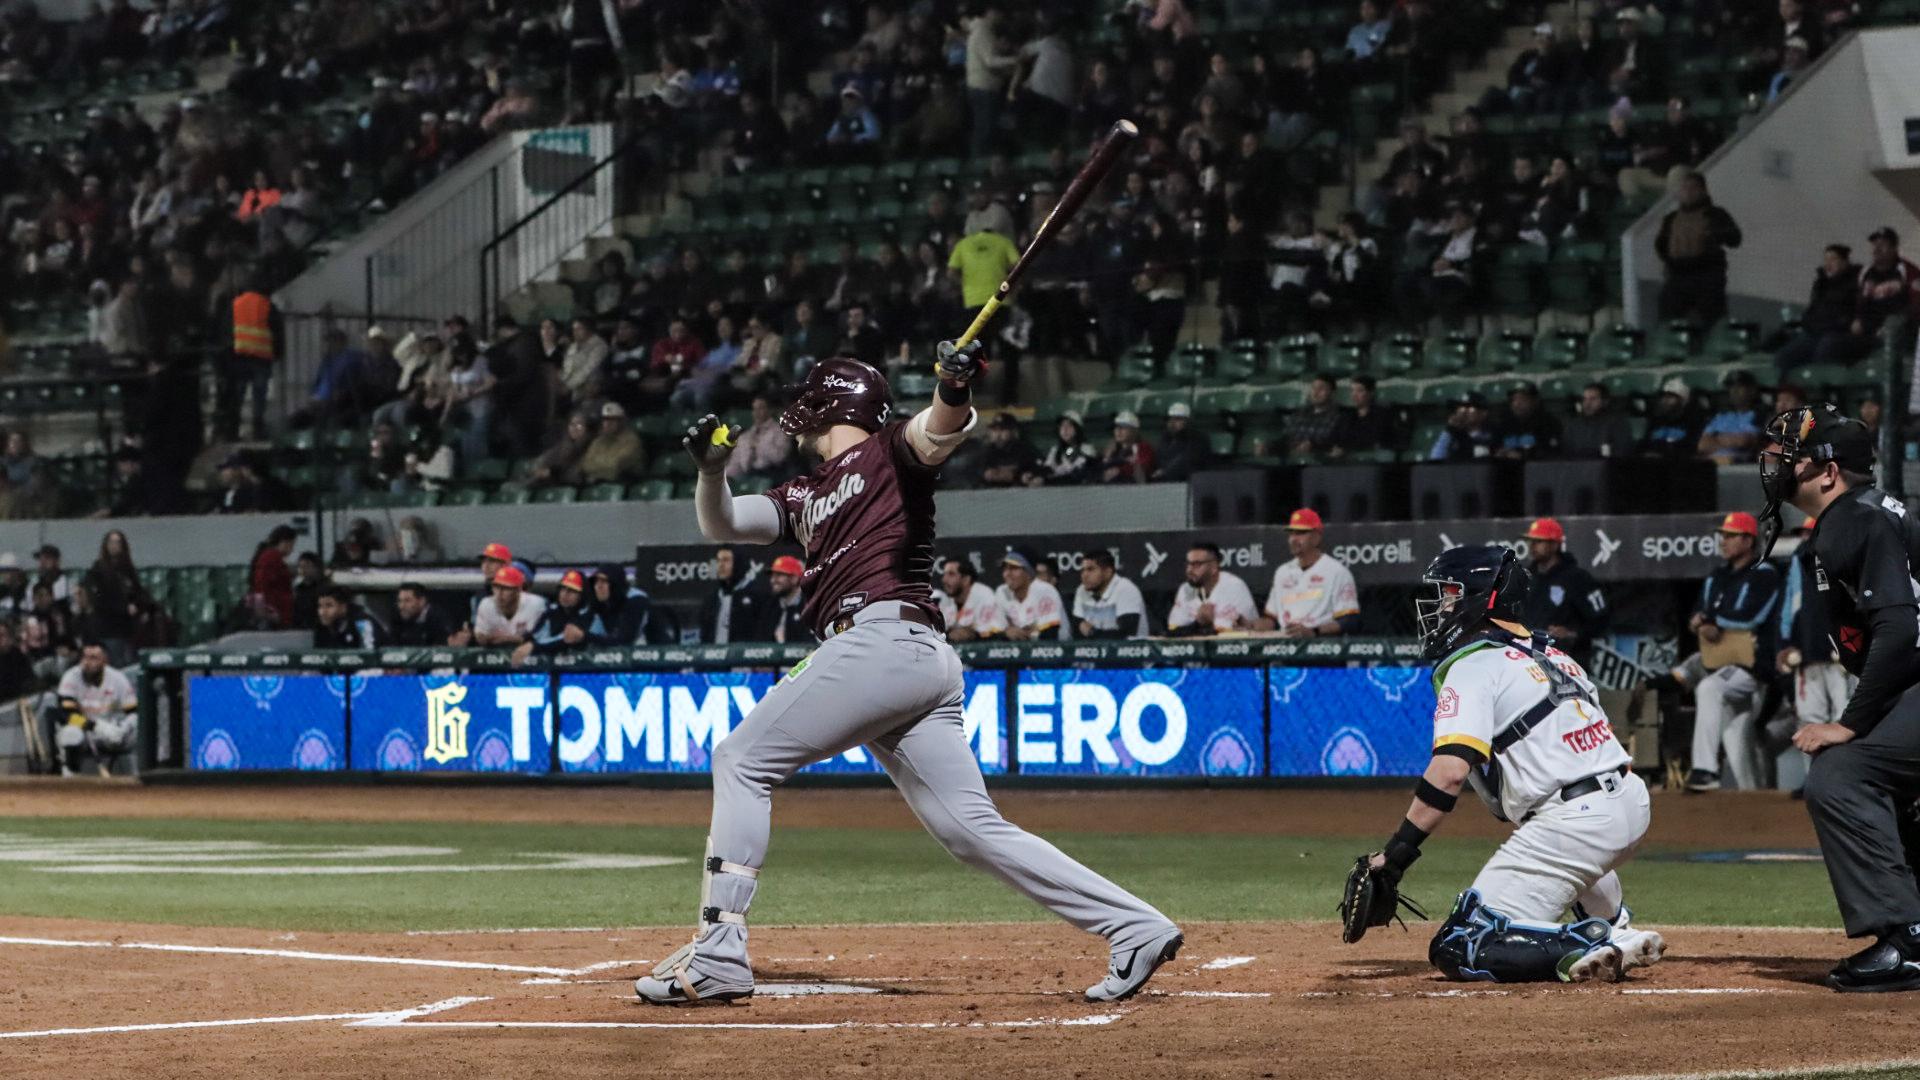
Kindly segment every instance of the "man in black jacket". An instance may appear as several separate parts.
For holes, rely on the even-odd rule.
[[[1784,378],[1792,369],[1806,364],[1842,362],[1858,298],[1860,268],[1851,262],[1849,246],[1833,243],[1825,249],[1821,267],[1817,270],[1799,330],[1775,355],[1775,368]]]
[[[1809,724],[1794,735],[1794,746],[1814,756],[1806,784],[1806,800],[1849,938],[1875,936],[1875,943],[1834,967],[1826,982],[1842,992],[1920,989],[1920,886],[1915,879],[1912,810],[1920,789],[1920,601],[1914,577],[1916,552],[1920,552],[1920,518],[1873,486],[1874,446],[1866,427],[1827,404],[1780,414],[1769,427],[1771,442],[1762,455],[1762,481],[1772,512],[1784,501],[1813,517],[1814,580],[1833,626],[1840,662],[1860,679],[1838,722]]]
[[[401,646],[444,647],[455,629],[431,602],[424,586],[413,582],[401,584],[396,594],[396,618],[389,636],[391,644]]]
[[[1555,518],[1536,519],[1522,535],[1527,544],[1532,578],[1524,611],[1525,625],[1536,633],[1549,634],[1554,644],[1573,657],[1584,668],[1589,668],[1594,640],[1608,629],[1609,612],[1603,591],[1588,572],[1578,565],[1573,555],[1565,550],[1565,530]]]
[[[1677,208],[1665,215],[1655,241],[1656,252],[1666,267],[1666,279],[1659,295],[1659,320],[1685,320],[1708,326],[1725,316],[1728,263],[1726,252],[1742,245],[1742,231],[1729,213],[1711,201],[1704,175],[1691,171],[1681,182]]]
[[[774,559],[770,567],[769,582],[772,602],[771,639],[782,643],[812,643],[815,639],[810,625],[804,617],[805,597],[802,587],[806,565],[798,558],[788,554]]]
[[[385,644],[383,629],[362,609],[353,603],[349,592],[344,586],[330,585],[320,591],[317,608],[319,622],[314,631],[314,647],[321,649],[375,649]]]
[[[723,546],[716,551],[714,562],[714,587],[703,603],[701,617],[701,641],[710,645],[744,641],[772,641],[771,617],[775,611],[767,584],[757,575],[750,576],[732,548]]]
[[[1192,428],[1191,421],[1191,407],[1183,400],[1169,405],[1164,430],[1157,449],[1156,462],[1151,479],[1157,482],[1185,482],[1196,472],[1206,468],[1212,458],[1212,449],[1205,435]]]
[[[554,602],[547,606],[528,639],[517,646],[513,654],[513,663],[522,665],[532,654],[555,655],[577,648],[605,645],[612,641],[598,607],[589,601],[585,576],[578,570],[568,570],[561,577]]]

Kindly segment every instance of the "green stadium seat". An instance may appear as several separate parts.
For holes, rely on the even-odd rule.
[[[486,503],[487,493],[483,488],[473,486],[448,489],[441,493],[440,506],[477,506]]]
[[[1220,350],[1216,357],[1213,372],[1202,380],[1203,384],[1223,386],[1246,382],[1256,378],[1260,364],[1260,352],[1257,343],[1249,341],[1240,341]]]
[[[504,459],[488,458],[474,463],[469,472],[472,479],[481,482],[495,484],[503,483],[508,479],[512,463]]]
[[[1642,361],[1645,356],[1645,335],[1639,330],[1623,325],[1617,325],[1596,330],[1589,341],[1588,358],[1593,365],[1604,368],[1622,367]]]
[[[635,501],[663,501],[671,498],[673,491],[673,480],[663,478],[653,478],[633,484],[628,489],[628,499]]]
[[[1426,369],[1435,374],[1443,375],[1460,373],[1471,367],[1480,342],[1473,335],[1461,332],[1454,332],[1428,343],[1425,361]]]
[[[1213,358],[1213,350],[1205,346],[1187,345],[1176,350],[1167,360],[1162,374],[1147,385],[1155,390],[1167,390],[1192,387],[1206,375]]]
[[[1493,371],[1505,371],[1529,366],[1533,357],[1533,343],[1531,338],[1525,335],[1511,332],[1503,332],[1498,334],[1490,335],[1480,340],[1478,354],[1478,367]]]
[[[1374,345],[1371,369],[1376,375],[1387,376],[1404,375],[1420,367],[1425,342],[1418,336],[1407,334],[1397,334]]]
[[[1321,347],[1318,360],[1317,373],[1339,378],[1355,374],[1363,369],[1372,350],[1372,343],[1364,338],[1348,335],[1325,343]]]
[[[1116,389],[1130,387],[1134,388],[1143,387],[1152,382],[1158,375],[1158,367],[1150,346],[1141,345],[1135,348],[1119,360],[1109,382],[1109,388]]]
[[[1297,335],[1286,338],[1272,347],[1268,359],[1267,375],[1283,379],[1296,379],[1304,377],[1314,370],[1319,360],[1320,344],[1318,337]]]
[[[616,502],[623,501],[625,497],[625,486],[619,483],[603,483],[590,486],[579,493],[579,501],[592,502]]]
[[[1689,323],[1681,322],[1669,322],[1658,327],[1647,341],[1644,358],[1653,363],[1684,363],[1692,359],[1699,351],[1703,335],[1699,328]]]
[[[1379,402],[1392,406],[1410,406],[1418,403],[1421,384],[1417,381],[1406,379],[1386,379],[1379,382],[1376,387],[1376,394]]]
[[[486,501],[488,505],[525,505],[533,502],[533,490],[518,486],[511,486],[496,489],[488,493]]]
[[[1489,280],[1491,309],[1506,316],[1535,317],[1541,312],[1540,284],[1547,257],[1545,249],[1532,243],[1517,243],[1502,247],[1494,261]]]
[[[1535,341],[1533,351],[1534,366],[1549,369],[1563,369],[1582,364],[1587,354],[1588,342],[1586,336],[1570,331],[1556,330],[1543,333]]]
[[[1605,258],[1605,245],[1600,243],[1569,243],[1558,246],[1548,263],[1546,272],[1548,307],[1557,312],[1591,318],[1605,303],[1605,291],[1598,280]]]
[[[1736,320],[1722,320],[1709,330],[1701,350],[1703,357],[1716,360],[1734,360],[1754,352],[1761,336],[1758,323]]]

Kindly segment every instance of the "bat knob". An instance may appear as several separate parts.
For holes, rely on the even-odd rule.
[[[731,447],[736,445],[729,425],[723,423],[716,426],[711,437],[711,445]]]

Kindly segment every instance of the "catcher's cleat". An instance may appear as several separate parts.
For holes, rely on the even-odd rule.
[[[1111,952],[1109,970],[1103,981],[1087,989],[1085,999],[1090,1002],[1116,1002],[1126,1000],[1137,994],[1158,968],[1176,957],[1184,942],[1183,934],[1177,927],[1170,925],[1164,932],[1140,945],[1128,948],[1114,947]]]
[[[1627,966],[1623,950],[1617,945],[1607,942],[1595,946],[1582,954],[1570,954],[1563,963],[1560,975],[1564,981],[1573,983],[1595,981],[1618,982],[1623,978]]]

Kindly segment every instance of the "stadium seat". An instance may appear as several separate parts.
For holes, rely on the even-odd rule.
[[[625,487],[618,483],[600,483],[587,488],[579,493],[579,501],[592,502],[616,502],[623,501],[625,494]]]
[[[1408,334],[1397,334],[1375,344],[1370,370],[1377,375],[1385,376],[1404,375],[1420,367],[1424,344],[1420,337]]]
[[[1459,373],[1473,366],[1473,360],[1478,350],[1479,340],[1473,335],[1461,332],[1453,332],[1444,337],[1428,343],[1425,361],[1425,368],[1432,373],[1442,375]]]
[[[486,501],[488,505],[524,505],[533,502],[533,493],[531,489],[518,486],[500,487],[488,493]]]
[[[1687,322],[1670,322],[1659,326],[1647,341],[1645,351],[1645,359],[1654,363],[1684,363],[1690,360],[1699,352],[1702,336],[1699,328]]]
[[[1517,243],[1502,247],[1494,261],[1490,277],[1491,309],[1501,315],[1534,318],[1542,311],[1539,296],[1540,279],[1548,258],[1545,249],[1532,243]]]
[[[1258,375],[1260,361],[1259,345],[1251,341],[1237,341],[1220,350],[1216,357],[1212,373],[1202,378],[1202,383],[1208,385],[1230,385],[1250,381]]]
[[[1512,370],[1528,366],[1533,358],[1534,352],[1532,339],[1526,335],[1510,332],[1503,332],[1482,338],[1479,343],[1478,366],[1489,371]]]
[[[460,487],[446,490],[441,493],[441,506],[476,506],[484,504],[487,498],[487,492],[479,487]]]
[[[578,492],[574,487],[563,485],[542,487],[534,490],[531,502],[542,504],[566,504],[578,501]]]
[[[673,491],[673,481],[669,479],[655,478],[635,483],[628,488],[628,499],[635,501],[663,501],[671,498]]]
[[[1623,325],[1617,325],[1596,330],[1589,341],[1588,357],[1595,366],[1606,368],[1620,367],[1641,362],[1645,357],[1645,335],[1639,330]]]
[[[1338,339],[1327,342],[1320,348],[1317,372],[1339,378],[1359,372],[1364,366],[1372,347],[1367,339],[1355,336],[1344,336]]]

